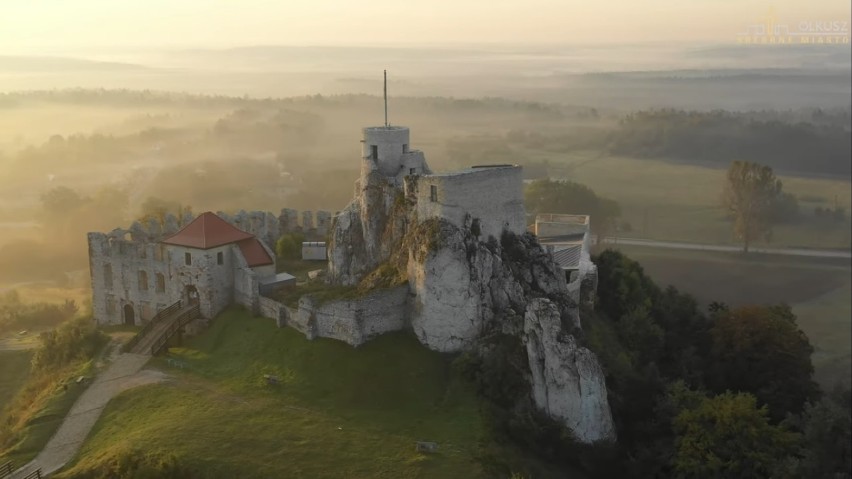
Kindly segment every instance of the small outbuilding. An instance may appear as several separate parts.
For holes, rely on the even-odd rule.
[[[302,260],[308,260],[327,261],[327,247],[326,242],[302,242]]]

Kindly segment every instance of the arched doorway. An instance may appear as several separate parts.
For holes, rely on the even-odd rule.
[[[185,297],[186,303],[190,305],[199,303],[199,294],[196,287],[193,285],[187,285],[185,289]]]
[[[135,312],[131,304],[126,304],[123,309],[124,320],[124,324],[131,326],[135,325]]]

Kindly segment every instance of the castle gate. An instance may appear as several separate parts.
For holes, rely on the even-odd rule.
[[[124,324],[132,326],[135,325],[135,312],[133,306],[130,304],[126,304],[123,308]]]

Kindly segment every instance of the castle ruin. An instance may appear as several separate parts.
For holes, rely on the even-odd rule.
[[[570,234],[552,236],[552,244],[543,246],[527,228],[523,200],[522,168],[516,165],[479,165],[451,173],[432,173],[422,152],[411,148],[409,128],[397,126],[363,128],[360,175],[355,184],[355,195],[350,204],[336,215],[303,213],[284,208],[279,216],[261,212],[229,215],[208,213],[179,221],[169,217],[163,224],[133,225],[130,230],[89,234],[94,318],[101,324],[139,324],[150,320],[156,312],[176,301],[198,302],[201,316],[210,319],[231,304],[241,304],[251,311],[303,332],[308,338],[330,337],[357,346],[382,333],[409,329],[423,345],[438,352],[487,351],[487,338],[503,334],[521,342],[526,350],[531,401],[541,410],[564,423],[582,443],[615,438],[603,374],[594,354],[576,342],[575,333],[580,330],[579,301],[594,296],[595,269],[588,257],[588,228],[576,231],[575,222],[541,220],[535,227]],[[328,235],[327,279],[320,280],[356,293],[343,298],[319,300],[310,294],[300,295],[294,303],[285,300],[299,288],[271,292],[294,277],[276,273],[275,257],[270,247],[281,233],[296,231]],[[556,262],[557,248],[574,259]]]

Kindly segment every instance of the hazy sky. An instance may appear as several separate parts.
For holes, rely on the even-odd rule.
[[[763,21],[771,8],[780,22],[850,20],[850,0],[437,0],[278,0],[0,0],[0,53],[32,53],[51,48],[103,46],[230,46],[262,44],[486,43],[496,42],[517,43],[563,43],[706,42],[729,42],[748,25]]]

